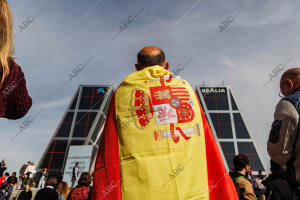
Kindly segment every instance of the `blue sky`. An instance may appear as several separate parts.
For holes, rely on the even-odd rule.
[[[180,74],[185,79],[194,87],[204,81],[208,84],[223,81],[232,87],[249,129],[266,163],[268,163],[266,144],[275,106],[279,100],[279,81],[282,70],[271,81],[269,75],[281,64],[281,68],[297,67],[300,39],[299,35],[300,27],[299,20],[300,14],[297,10],[300,5],[299,0],[255,0],[251,1],[241,0],[231,0],[227,1],[215,0],[149,0],[145,1],[137,0],[38,0],[15,1],[9,0],[13,14],[15,26],[15,32],[19,33],[15,40],[15,56],[25,75],[29,92],[33,99],[33,107],[23,119],[14,121],[5,119],[0,119],[2,143],[0,147],[1,157],[5,158],[9,166],[9,171],[18,170],[24,162],[31,160],[37,163],[72,97],[79,84],[113,84],[125,78],[129,73],[133,72],[137,52],[143,47],[149,45],[159,46],[164,50],[172,68],[184,63],[193,58]],[[39,116],[20,134],[14,140],[10,141],[20,130],[19,126],[30,116],[34,116],[40,112]],[[86,63],[89,59],[90,61],[82,71],[64,87],[65,83],[69,80],[69,74],[80,64]],[[120,26],[127,21],[127,27],[118,34]],[[30,21],[24,29],[24,21]]]

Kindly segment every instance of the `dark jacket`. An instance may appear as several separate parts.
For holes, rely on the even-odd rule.
[[[266,199],[275,200],[298,200],[297,196],[295,194],[293,189],[290,185],[287,179],[286,171],[278,166],[277,165],[277,168],[275,163],[271,162],[271,166],[272,174],[266,179],[262,182],[266,187],[266,191],[265,193]]]
[[[240,200],[257,200],[257,198],[254,192],[254,191],[251,180],[249,179],[245,176],[237,172],[230,172],[230,176],[232,179],[235,185]]]
[[[77,179],[79,175],[79,169],[76,165],[74,168],[73,166],[72,174],[72,178],[76,178]],[[77,173],[76,171],[77,168]]]
[[[272,161],[278,165],[280,165],[282,169],[287,169],[286,173],[287,173],[288,182],[291,184],[300,198],[300,190],[296,189],[300,186],[300,131],[299,127],[300,101],[300,86],[294,93],[284,98],[277,104],[276,109],[274,115],[274,121],[272,125],[269,137],[268,144],[268,152],[270,156]]]
[[[25,164],[23,164],[19,171],[19,178],[22,178],[25,171],[27,167],[27,165]]]
[[[24,191],[22,191],[18,197],[18,200],[31,200],[32,196],[32,191],[29,190],[28,192]]]
[[[34,199],[35,200],[58,200],[58,194],[56,190],[51,188],[46,187],[44,188],[39,190],[36,195]]]
[[[32,100],[28,93],[26,86],[26,81],[24,77],[24,74],[21,69],[14,61],[10,61],[9,64],[10,71],[8,75],[4,80],[4,81],[0,86],[0,118],[2,117],[10,119],[17,119],[21,118],[27,113],[30,108],[32,104]],[[0,69],[0,77],[2,77],[2,73]]]

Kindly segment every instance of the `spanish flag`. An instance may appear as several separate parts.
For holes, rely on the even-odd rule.
[[[188,83],[179,77],[175,77],[167,70],[160,66],[156,65],[144,69],[131,74],[124,80],[116,91],[110,105],[106,122],[101,138],[95,166],[92,200],[223,200],[238,200],[236,190],[232,181],[225,169],[218,147],[215,141],[209,125],[195,93]]]

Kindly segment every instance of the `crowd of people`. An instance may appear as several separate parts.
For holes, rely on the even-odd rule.
[[[33,196],[31,188],[38,187],[38,191],[34,198],[36,200],[78,200],[91,199],[96,200],[103,199],[103,193],[109,187],[104,183],[111,183],[113,188],[108,194],[110,199],[121,200],[144,199],[146,194],[148,199],[157,199],[158,185],[166,175],[168,171],[174,171],[174,163],[183,163],[185,158],[192,158],[188,164],[189,170],[184,170],[185,175],[176,175],[176,181],[166,185],[164,190],[159,191],[160,198],[168,200],[171,194],[176,199],[198,199],[202,195],[204,199],[217,200],[221,199],[230,200],[280,200],[300,200],[300,106],[300,68],[292,68],[285,71],[280,79],[280,90],[283,96],[276,107],[267,145],[271,166],[271,173],[266,179],[261,173],[251,180],[251,172],[249,160],[245,155],[237,155],[233,160],[234,168],[229,177],[212,131],[197,96],[186,80],[173,75],[169,70],[170,65],[167,61],[163,50],[153,46],[149,46],[142,49],[137,56],[136,72],[129,75],[120,85],[113,95],[106,119],[106,123],[102,133],[95,165],[94,181],[92,185],[92,176],[86,172],[81,173],[80,178],[78,166],[73,167],[71,188],[63,181],[61,173],[58,177],[50,175],[47,169],[37,172],[35,165],[30,161],[23,165],[18,177],[16,172],[9,174],[4,159],[0,164],[0,200],[8,200],[15,189],[21,189],[17,200],[30,200]],[[32,105],[32,100],[28,93],[25,78],[21,68],[14,59],[13,26],[11,11],[6,0],[0,0],[0,111],[0,118],[19,119],[26,115]],[[120,126],[120,122],[125,122],[133,119],[134,123],[124,126]],[[210,184],[221,178],[220,182],[212,189]],[[153,176],[153,168],[157,169]],[[158,135],[162,135],[158,142]],[[134,191],[133,186],[139,189]],[[155,118],[155,122],[150,121]]]
[[[13,171],[11,175],[10,176],[9,172],[5,172],[8,168],[7,164],[6,163],[4,159],[0,164],[0,184],[1,190],[0,195],[0,199],[3,200],[9,199],[13,191],[17,189],[28,191],[28,188],[33,187],[35,186],[35,182],[33,179],[36,173],[36,170],[33,162],[29,161],[21,167],[20,171],[19,172],[19,178],[17,177],[17,173]],[[24,195],[23,193],[22,196]]]
[[[34,199],[35,200],[89,200],[91,199],[91,195],[92,177],[88,172],[81,173],[81,174],[76,187],[72,189],[70,189],[68,184],[67,183],[63,181],[59,182],[58,181],[56,177],[52,177],[50,176],[47,180],[44,188],[40,189],[37,193]]]
[[[91,190],[93,179],[92,174],[85,172],[79,173],[79,163],[77,162],[73,168],[72,179],[72,183],[71,188],[67,182],[63,181],[61,174],[57,176],[51,175],[48,172],[47,168],[40,171],[36,169],[33,162],[29,161],[20,168],[19,174],[19,178],[17,178],[17,174],[18,173],[14,172],[10,175],[6,170],[8,169],[6,162],[3,160],[0,167],[0,200],[9,200],[14,190],[18,189],[16,200],[31,200],[33,197],[32,188],[37,188],[38,190],[35,196],[34,195],[34,200],[91,200]],[[78,184],[75,186],[76,182]]]
[[[234,157],[233,161],[234,169],[229,173],[234,183],[240,200],[267,200],[300,200],[296,193],[290,185],[288,181],[288,178],[285,170],[279,167],[271,160],[271,173],[267,175],[263,175],[262,171],[258,171],[258,175],[254,176],[252,174],[251,168],[248,157],[242,154],[241,154]]]

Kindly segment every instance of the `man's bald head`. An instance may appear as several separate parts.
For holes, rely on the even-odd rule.
[[[299,87],[300,87],[300,68],[293,68],[286,70],[283,74],[281,78],[280,83],[281,92],[286,96],[290,95],[291,94]]]
[[[165,55],[164,51],[157,47],[153,46],[147,46],[140,50],[140,51],[137,55],[137,62],[136,66],[137,70],[141,70],[142,69],[150,66],[159,65],[166,68]]]

